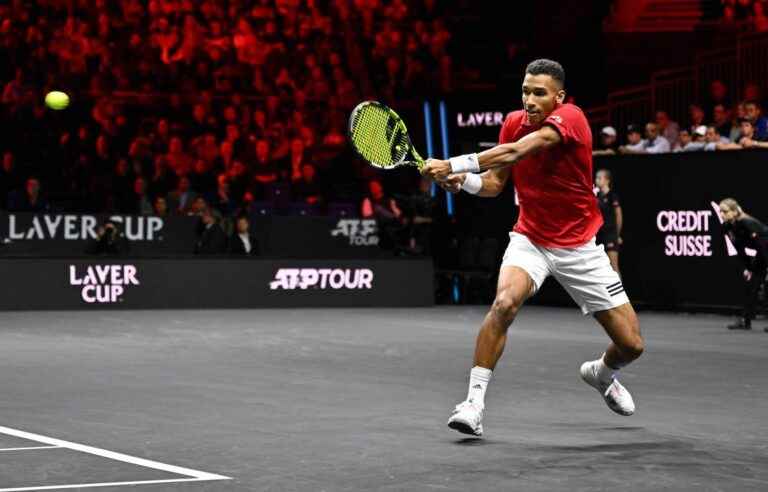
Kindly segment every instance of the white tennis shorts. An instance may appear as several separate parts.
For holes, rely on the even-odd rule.
[[[596,245],[594,238],[584,245],[574,248],[547,248],[533,244],[526,236],[512,231],[510,241],[504,255],[501,267],[514,266],[521,268],[529,274],[534,283],[536,292],[550,274],[559,282],[578,305],[585,315],[614,308],[629,302],[619,275],[612,268],[602,245]]]

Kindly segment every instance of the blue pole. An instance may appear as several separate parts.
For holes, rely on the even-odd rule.
[[[440,121],[441,126],[442,148],[443,159],[450,159],[450,148],[448,136],[447,109],[445,101],[440,101],[439,105]],[[452,216],[454,212],[453,201],[453,197],[451,193],[446,192],[446,197],[447,215]]]
[[[425,128],[427,152],[427,157],[431,157],[435,154],[433,152],[434,148],[433,143],[432,126],[431,109],[429,101],[424,101],[423,107]],[[431,188],[431,195],[434,199],[437,191],[437,185],[432,181]]]

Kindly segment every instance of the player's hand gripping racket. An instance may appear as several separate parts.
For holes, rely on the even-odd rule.
[[[410,140],[406,126],[398,114],[384,104],[374,101],[366,101],[358,105],[352,112],[349,120],[348,135],[356,152],[364,159],[373,166],[384,169],[388,169],[403,166],[414,166],[421,169],[425,162],[415,149]]]

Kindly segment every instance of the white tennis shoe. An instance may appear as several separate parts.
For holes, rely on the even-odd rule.
[[[447,423],[449,427],[462,433],[477,436],[482,436],[483,432],[482,421],[484,411],[483,407],[469,400],[460,403],[456,406]]]
[[[602,396],[609,408],[620,415],[629,416],[635,412],[635,405],[632,397],[628,390],[614,377],[610,383],[601,382],[597,375],[597,365],[601,360],[595,360],[583,363],[580,369],[581,378],[588,384],[596,389]]]

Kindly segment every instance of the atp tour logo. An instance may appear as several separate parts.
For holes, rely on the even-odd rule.
[[[345,289],[349,290],[372,289],[374,275],[371,269],[348,269],[284,268],[280,268],[270,283],[270,290],[286,290],[327,289],[338,290]]]
[[[375,219],[341,219],[330,233],[332,237],[341,236],[349,238],[349,244],[355,246],[377,246],[379,241],[377,225]]]
[[[78,271],[77,265],[69,265],[69,283],[73,286],[81,286],[81,297],[83,301],[90,304],[95,303],[106,304],[120,302],[127,286],[132,285],[140,285],[137,275],[137,268],[133,265],[101,265],[89,266],[83,271]]]

